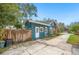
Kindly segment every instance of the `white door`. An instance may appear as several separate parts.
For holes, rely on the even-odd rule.
[[[48,30],[46,26],[45,29],[45,36],[47,36]]]
[[[39,27],[35,27],[35,34],[36,38],[39,38]]]

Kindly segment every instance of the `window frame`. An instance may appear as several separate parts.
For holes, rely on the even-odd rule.
[[[44,28],[42,27],[40,27],[40,32],[44,32]]]

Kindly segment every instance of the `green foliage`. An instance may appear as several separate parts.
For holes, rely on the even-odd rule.
[[[72,35],[68,38],[67,42],[71,44],[79,44],[79,36],[77,35]]]
[[[8,3],[4,3],[6,4],[1,3],[0,6],[0,26],[10,25],[15,23],[17,18],[16,16],[18,15],[19,8],[18,4],[16,4],[10,3],[12,4]]]
[[[29,17],[29,19],[33,16],[37,17],[37,9],[35,5],[30,3],[26,3],[28,4],[23,4],[24,10],[23,10],[25,14],[27,17],[28,19]]]
[[[21,13],[21,9],[19,4],[13,3],[1,3],[0,6],[0,28],[2,28],[8,25],[12,25],[18,28],[22,28],[23,23],[22,25],[21,21],[19,23],[19,20],[24,20],[23,19],[23,18],[26,14],[30,19],[33,15],[36,16],[37,10],[37,8],[32,4],[30,4],[28,3],[23,6],[25,8],[23,9],[22,7],[23,11],[22,9],[23,13]],[[24,13],[25,13],[25,14],[24,15]]]
[[[60,32],[64,32],[65,28],[65,27],[64,23],[59,23],[58,26],[59,24],[59,28]]]
[[[0,40],[3,40],[4,36],[3,37],[4,31],[4,29],[0,29]]]
[[[73,32],[77,32],[79,29],[79,24],[73,24],[75,25],[71,25],[69,28],[69,31]]]
[[[25,8],[29,17],[34,16],[32,15],[36,16],[37,8],[32,4],[27,4],[27,6],[25,6]]]
[[[22,24],[20,22],[16,22],[14,25],[17,29],[22,28]]]

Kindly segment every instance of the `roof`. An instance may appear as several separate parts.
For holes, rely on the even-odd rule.
[[[39,22],[31,20],[27,20],[26,22],[29,22],[42,25],[47,26],[51,26],[48,24]]]

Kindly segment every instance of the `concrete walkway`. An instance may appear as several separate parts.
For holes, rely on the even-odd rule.
[[[14,47],[12,47],[7,51],[2,54],[3,55],[71,55],[72,54],[71,49],[72,46],[71,45],[66,43],[67,40],[69,36],[69,34],[65,33],[64,34],[64,35],[59,36],[55,38],[48,40],[40,40],[40,39],[35,41],[31,41],[24,43],[23,43],[16,45],[15,49]]]

